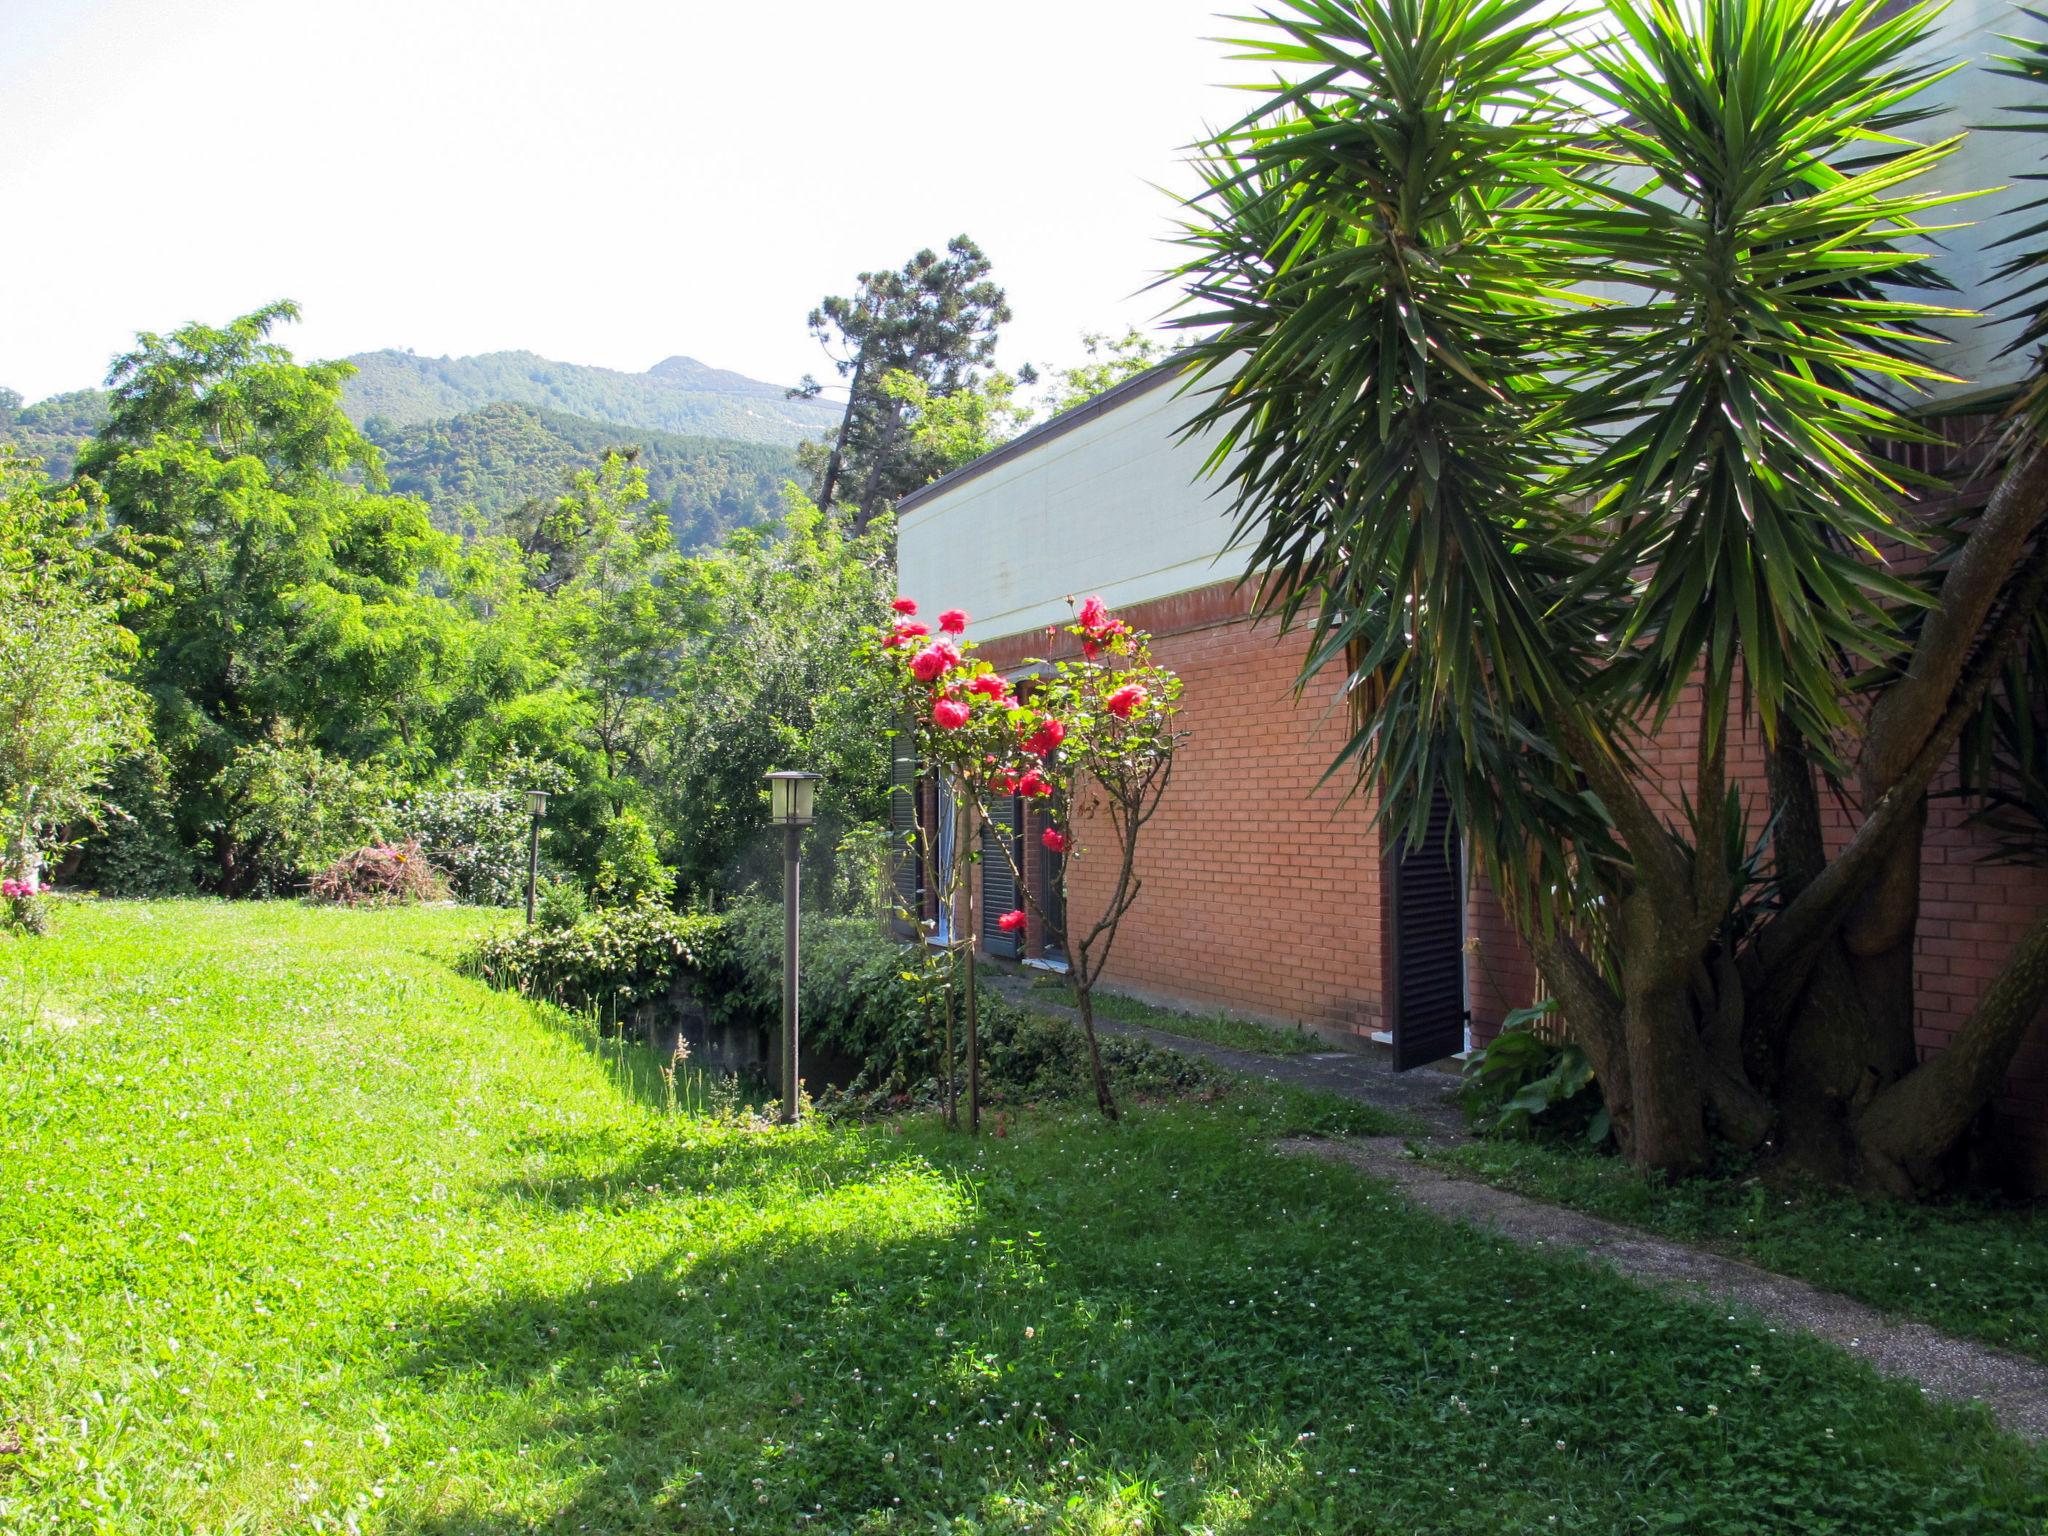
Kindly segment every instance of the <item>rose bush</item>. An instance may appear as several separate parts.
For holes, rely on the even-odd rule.
[[[1049,823],[1040,837],[1046,850],[1064,855],[1055,878],[1056,900],[1041,902],[1007,838],[994,840],[1047,934],[1068,956],[1070,981],[1096,1070],[1097,1102],[1112,1119],[1117,1111],[1098,1060],[1091,994],[1113,946],[1118,926],[1143,889],[1135,864],[1136,839],[1164,793],[1173,761],[1181,680],[1152,661],[1149,636],[1112,615],[1099,596],[1090,596],[1065,630],[1079,654],[1048,663],[1033,659],[1028,695],[1022,695],[990,664],[976,656],[965,611],[947,608],[939,617],[943,638],[912,650],[902,617],[880,632],[868,653],[871,664],[885,670],[921,771],[949,784],[956,804],[985,821],[995,800],[1013,795],[1043,802]],[[1070,873],[1091,850],[1075,828],[1076,818],[1100,826],[1106,835],[1100,851],[1112,867],[1105,906],[1084,926],[1070,923],[1065,892]],[[982,855],[968,852],[942,871],[933,856],[934,836],[912,839],[904,854],[924,860],[923,889],[934,894],[941,912],[962,914],[965,932],[974,933],[972,863]],[[971,965],[966,972],[971,1098],[975,1046]],[[1029,920],[1021,909],[998,918],[1004,932],[1019,932]],[[964,814],[952,844],[963,851],[974,846]],[[899,616],[916,612],[915,601],[903,596],[892,605]],[[952,1008],[950,990],[942,1001],[948,1040]],[[923,913],[904,914],[923,928]]]

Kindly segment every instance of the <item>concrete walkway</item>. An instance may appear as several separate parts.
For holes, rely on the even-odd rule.
[[[1990,1346],[1950,1336],[1924,1324],[1892,1320],[1860,1302],[1719,1254],[1463,1178],[1415,1155],[1417,1149],[1468,1140],[1446,1076],[1426,1071],[1394,1074],[1384,1057],[1343,1051],[1280,1057],[1239,1050],[1142,1026],[1098,1019],[1101,1033],[1136,1038],[1252,1076],[1331,1093],[1406,1116],[1422,1127],[1422,1134],[1339,1141],[1302,1138],[1280,1143],[1280,1151],[1342,1162],[1395,1184],[1418,1206],[1533,1248],[1561,1248],[1651,1285],[1750,1309],[1779,1328],[1797,1329],[1836,1344],[1883,1374],[1914,1380],[1931,1397],[1986,1406],[2003,1428],[2037,1442],[2048,1439],[2048,1367]],[[1074,1012],[1030,991],[1021,978],[998,977],[995,988],[1030,1009],[1072,1020]]]

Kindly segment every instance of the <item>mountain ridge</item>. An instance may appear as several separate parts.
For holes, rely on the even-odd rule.
[[[379,420],[397,428],[454,416],[498,402],[521,404],[630,428],[787,446],[824,434],[837,425],[839,409],[828,402],[789,398],[784,388],[680,354],[669,355],[642,373],[557,361],[525,349],[435,358],[395,348],[348,356],[358,373],[344,385],[344,406],[360,425]]]

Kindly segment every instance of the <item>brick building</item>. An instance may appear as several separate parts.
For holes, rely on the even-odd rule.
[[[1177,435],[1193,409],[1169,364],[1138,375],[908,497],[899,506],[900,587],[929,608],[964,607],[982,656],[1007,672],[1071,642],[1046,630],[1070,620],[1070,601],[1098,593],[1117,615],[1154,635],[1155,659],[1183,677],[1183,742],[1169,789],[1139,851],[1143,896],[1124,922],[1105,984],[1141,997],[1307,1027],[1336,1042],[1389,1053],[1391,1066],[1423,1065],[1490,1038],[1506,1012],[1534,1001],[1537,983],[1529,958],[1485,885],[1460,881],[1456,850],[1386,848],[1364,801],[1322,778],[1349,733],[1335,675],[1318,678],[1298,700],[1294,688],[1306,641],[1251,622],[1242,553],[1229,551],[1229,510],[1200,471],[1207,448]],[[1938,1048],[1959,1025],[2048,893],[2048,871],[1981,863],[1985,845],[1954,800],[1935,800],[1929,832],[1917,975],[1921,1047]],[[2009,1076],[2002,1114],[2012,1169],[2035,1188],[2048,1185],[2048,1025],[2038,1023]],[[1018,904],[1003,859],[984,858],[981,943],[988,952],[1052,964],[1034,920],[1020,944],[994,927],[994,917]],[[1672,811],[1696,746],[1697,714],[1681,708],[1645,755]],[[1037,826],[1014,804],[991,835],[1020,839],[1027,879],[1044,880]],[[1070,880],[1077,914],[1100,909],[1110,872],[1083,859]],[[1761,744],[1752,738],[1732,750],[1730,767],[1763,803]],[[1847,835],[1847,816],[1834,806],[1836,836]]]

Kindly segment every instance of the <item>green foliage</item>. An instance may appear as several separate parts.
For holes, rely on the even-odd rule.
[[[1510,1013],[1495,1038],[1468,1058],[1462,1072],[1458,1099],[1474,1130],[1480,1135],[1504,1137],[1577,1138],[1591,1145],[1602,1145],[1611,1138],[1611,1122],[1585,1051],[1568,1041],[1551,1039],[1531,1026],[1556,1012],[1554,1003],[1548,1003]]]
[[[1082,338],[1084,362],[1050,370],[1039,405],[1048,414],[1057,414],[1084,403],[1129,378],[1166,360],[1170,350],[1164,343],[1132,328],[1116,338],[1103,333],[1085,333]]]
[[[591,884],[591,894],[602,906],[624,906],[646,901],[667,901],[674,892],[675,871],[660,860],[652,832],[640,812],[630,807],[616,812],[607,822],[597,850],[597,868]]]
[[[830,406],[788,397],[783,388],[675,356],[640,374],[557,362],[521,351],[437,359],[387,349],[353,356],[345,403],[352,418],[364,424],[380,420],[396,428],[445,419],[505,402],[630,429],[787,446],[836,425],[838,411]]]
[[[1019,379],[999,370],[939,394],[925,379],[899,368],[886,374],[881,381],[882,392],[900,411],[907,454],[914,455],[924,480],[934,479],[977,458],[1015,436],[1031,419],[1033,408],[1018,395]]]
[[[884,520],[858,538],[794,493],[781,526],[773,530],[735,532],[716,552],[687,562],[680,601],[691,622],[675,637],[682,650],[651,752],[648,806],[668,832],[667,854],[689,891],[737,891],[777,875],[781,846],[766,828],[768,771],[799,768],[824,774],[808,866],[819,893],[830,892],[836,841],[850,827],[887,822],[888,746],[873,727],[889,710],[887,689],[859,661],[860,642],[884,617],[893,588],[889,525]]]
[[[476,784],[457,774],[447,784],[420,790],[392,807],[390,823],[419,844],[431,864],[447,878],[456,900],[475,905],[510,906],[523,900],[530,827],[523,786],[517,783]]]
[[[197,889],[194,854],[180,838],[173,788],[161,753],[147,749],[119,759],[108,773],[102,801],[93,816],[93,831],[85,842],[78,884],[108,896],[153,897],[192,895]]]
[[[392,489],[427,501],[437,527],[452,531],[466,527],[494,533],[529,523],[528,503],[549,504],[572,475],[600,464],[612,453],[626,453],[645,471],[651,498],[664,509],[677,546],[688,552],[710,546],[734,527],[759,525],[779,511],[782,485],[797,471],[794,452],[776,444],[684,436],[642,428],[633,430],[521,404],[496,403],[450,418],[401,426],[379,417],[365,423],[365,434],[379,445]]]
[[[41,884],[44,852],[61,827],[97,811],[106,775],[116,760],[147,738],[145,701],[127,679],[136,643],[121,621],[123,607],[147,586],[102,513],[72,489],[44,491],[30,461],[0,447],[0,874]]]
[[[582,921],[588,915],[588,900],[581,886],[572,879],[551,877],[542,880],[537,887],[535,920],[544,927],[555,930],[567,929]]]
[[[1115,1128],[1063,1110],[1010,1113],[971,1143],[921,1113],[776,1131],[673,1109],[644,1054],[458,974],[448,957],[497,920],[469,909],[340,912],[283,904],[77,904],[51,941],[0,945],[0,1250],[35,1258],[0,1266],[0,1389],[11,1413],[0,1525],[19,1536],[320,1528],[653,1531],[1050,1531],[1465,1532],[2036,1532],[2048,1510],[2044,1453],[1819,1343],[1433,1217],[1350,1170],[1270,1154],[1272,1140],[1318,1126],[1308,1107],[1253,1086],[1134,1112]],[[1977,1256],[1959,1219],[1942,1273],[2010,1270],[2007,1229]],[[125,1062],[108,1058],[105,1021],[117,1019]]]
[[[484,942],[468,958],[469,969],[492,984],[610,1020],[635,1002],[664,996],[679,979],[715,976],[723,963],[725,919],[712,914],[679,912],[650,902],[599,910],[566,926],[538,924],[505,932]]]
[[[226,814],[218,830],[219,846],[231,850],[244,889],[267,895],[296,894],[312,875],[349,851],[376,839],[390,799],[390,783],[362,766],[328,754],[297,736],[283,734],[238,748],[214,784]]]

